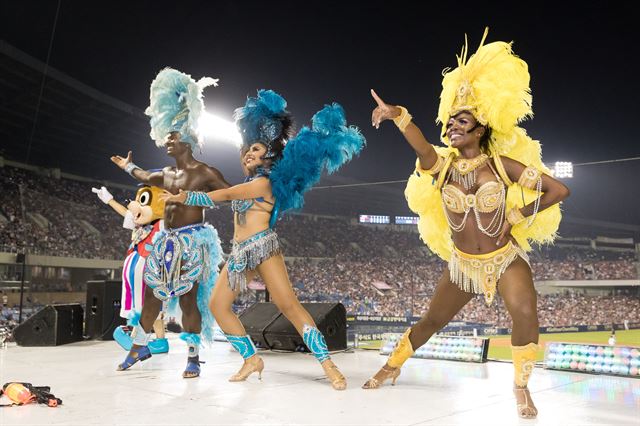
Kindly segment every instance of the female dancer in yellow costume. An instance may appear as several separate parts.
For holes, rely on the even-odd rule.
[[[405,193],[411,209],[420,215],[419,228],[421,237],[434,252],[449,263],[435,289],[428,311],[419,322],[406,331],[385,364],[363,387],[367,389],[377,388],[387,379],[396,380],[405,361],[435,333],[446,325],[476,294],[483,294],[487,304],[492,303],[496,290],[500,293],[513,320],[512,345],[515,380],[514,390],[519,417],[533,418],[538,414],[526,386],[535,361],[538,337],[537,299],[527,254],[531,242],[552,242],[560,220],[559,203],[570,194],[566,186],[552,178],[542,162],[539,142],[533,140],[516,124],[532,115],[528,68],[526,63],[512,53],[511,43],[497,42],[484,45],[487,31],[476,53],[467,60],[467,43],[458,57],[458,67],[452,71],[445,70],[438,117],[443,126],[442,140],[447,147],[434,147],[425,138],[404,107],[387,104],[372,90],[377,105],[372,114],[372,123],[377,129],[382,121],[392,119],[417,155],[416,170],[410,178]]]

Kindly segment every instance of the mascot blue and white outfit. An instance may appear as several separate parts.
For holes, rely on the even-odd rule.
[[[245,106],[236,111],[235,118],[243,140],[243,150],[258,142],[266,146],[266,152],[263,158],[272,160],[270,168],[260,167],[254,176],[248,177],[247,181],[266,176],[270,181],[274,201],[269,224],[269,228],[242,241],[234,241],[227,265],[231,290],[246,290],[246,272],[253,269],[269,258],[282,252],[274,228],[279,217],[284,213],[302,207],[304,203],[304,194],[318,182],[323,171],[333,173],[360,152],[365,144],[365,139],[356,127],[348,126],[343,108],[338,104],[327,105],[313,116],[311,127],[304,127],[291,139],[292,118],[286,108],[286,101],[278,94],[270,90],[259,90],[257,97],[248,99]],[[305,325],[302,338],[307,347],[321,363],[329,359],[327,344],[321,332],[315,326]],[[249,336],[225,335],[229,341],[245,360],[256,354],[256,349]],[[185,205],[212,206],[213,202],[207,193],[187,191]],[[232,208],[237,215],[237,223],[243,224],[243,215],[256,201],[267,202],[263,199],[233,200]],[[239,372],[243,379],[247,377]]]
[[[218,275],[218,266],[222,261],[222,250],[217,232],[214,227],[207,223],[198,222],[177,228],[170,228],[167,222],[166,228],[157,233],[153,243],[153,247],[146,260],[144,272],[144,281],[148,291],[152,291],[155,297],[168,305],[167,311],[172,317],[178,308],[178,299],[192,290],[197,282],[197,307],[201,316],[201,333],[185,332],[179,337],[186,342],[189,348],[187,366],[183,374],[184,378],[197,377],[200,373],[199,348],[202,342],[213,342],[214,319],[208,306],[214,284]],[[202,139],[198,127],[198,120],[204,109],[202,94],[204,87],[215,84],[215,80],[207,78],[196,82],[190,76],[170,68],[166,68],[160,72],[152,83],[150,94],[150,105],[145,112],[151,118],[151,135],[159,147],[164,146],[167,135],[173,132],[180,132],[180,141],[191,145],[191,151],[202,147]],[[133,343],[140,347],[134,356],[129,355],[119,367],[120,371],[126,369],[136,362],[146,359],[151,356],[147,347],[149,336],[138,324],[139,329],[136,334]],[[125,170],[131,173],[136,166],[131,163]],[[187,329],[183,321],[183,329]]]

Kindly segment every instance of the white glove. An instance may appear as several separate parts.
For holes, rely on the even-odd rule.
[[[133,215],[131,211],[127,210],[127,212],[124,217],[122,227],[126,229],[132,230],[135,229],[136,225],[134,221]]]
[[[96,194],[97,194],[98,197],[103,203],[108,204],[114,198],[110,192],[106,189],[107,188],[103,186],[99,189],[95,188],[92,188],[92,192]]]

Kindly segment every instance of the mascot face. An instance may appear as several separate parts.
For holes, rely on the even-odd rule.
[[[139,189],[136,195],[136,199],[130,202],[127,207],[133,218],[134,223],[137,225],[145,225],[163,217],[164,213],[165,202],[160,199],[160,194],[163,192],[161,188],[150,186],[144,186]]]

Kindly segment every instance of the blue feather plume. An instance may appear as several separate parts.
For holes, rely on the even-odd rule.
[[[292,121],[290,113],[286,110],[287,104],[286,100],[280,95],[272,90],[259,89],[256,97],[249,97],[246,102],[245,106],[238,108],[234,113],[234,118],[239,129],[243,140],[243,145],[245,148],[256,142],[262,142],[267,144],[277,152],[281,151],[283,143],[291,136],[292,128]]]
[[[304,204],[304,194],[309,190],[319,181],[324,170],[331,174],[360,153],[366,143],[365,139],[357,127],[347,125],[344,109],[337,102],[326,106],[312,117],[312,128],[303,127],[297,135],[287,143],[284,149],[282,158],[273,165],[270,177],[273,195],[277,201],[272,215],[271,226],[273,227],[278,216],[289,210],[302,208]]]
[[[196,82],[191,76],[171,68],[165,68],[159,72],[150,87],[150,104],[144,113],[149,116],[151,128],[150,135],[159,147],[164,146],[165,138],[170,132],[177,131],[181,133],[181,140],[192,145],[192,148],[202,147],[203,139],[197,122],[204,111],[204,104],[202,98],[204,88],[210,85],[217,86],[217,80],[205,77]]]

